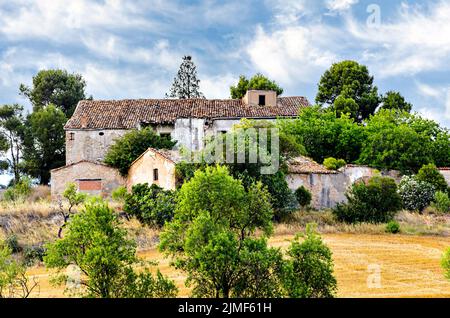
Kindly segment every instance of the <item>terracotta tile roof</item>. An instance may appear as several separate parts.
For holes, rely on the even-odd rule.
[[[80,161],[68,164],[68,165],[63,166],[56,168],[50,170],[51,172],[58,171],[62,169],[64,169],[72,166],[77,165],[81,163],[89,163],[93,164],[98,165],[109,167],[113,169],[115,169],[111,167],[102,162],[89,160],[80,160]]]
[[[304,156],[298,156],[300,157],[293,158],[288,161],[288,172],[295,174],[307,174],[311,173],[326,174],[335,174],[340,172],[333,170],[329,170],[324,166],[316,162],[312,159]]]
[[[277,106],[249,106],[244,104],[242,100],[232,99],[221,100],[217,99],[188,99],[184,100],[164,99],[149,99],[96,101],[84,100],[79,102],[72,117],[65,125],[65,129],[129,129],[136,128],[141,122],[159,124],[173,124],[177,118],[205,118],[209,119],[224,118],[268,118],[296,116],[300,108],[309,106],[308,100],[304,97],[279,97]]]

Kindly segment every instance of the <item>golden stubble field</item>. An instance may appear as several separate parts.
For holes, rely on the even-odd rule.
[[[427,236],[397,235],[339,234],[323,234],[323,239],[332,250],[335,267],[335,273],[338,283],[338,297],[450,297],[450,281],[445,280],[440,263],[441,257],[445,249],[450,246],[450,238]],[[139,252],[141,257],[159,261],[160,271],[175,280],[180,290],[180,296],[189,296],[189,290],[184,285],[184,275],[169,266],[169,260],[163,258],[156,248]],[[43,266],[31,268],[29,273],[39,279],[41,289],[32,296],[39,297],[63,297],[63,287],[55,288],[48,283],[49,273]],[[286,248],[294,235],[276,235],[270,239],[270,244],[277,247]],[[381,284],[376,288],[369,288],[368,277],[374,273],[372,268],[380,268]]]

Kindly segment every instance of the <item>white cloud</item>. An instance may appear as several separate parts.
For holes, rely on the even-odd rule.
[[[230,86],[235,84],[237,79],[235,75],[227,73],[229,74],[206,77],[201,77],[200,87],[200,91],[204,93],[206,98],[217,99],[225,99],[230,97]]]
[[[281,83],[291,84],[295,81],[307,83],[316,80],[313,76],[336,60],[336,56],[327,48],[326,44],[322,42],[323,37],[328,37],[331,30],[327,26],[316,25],[308,27],[299,26],[289,27],[268,34],[260,25],[256,30],[256,34],[253,40],[248,46],[246,51],[249,56],[251,61],[256,69],[277,81]]]
[[[450,88],[448,88],[447,92],[445,108],[445,117],[450,120]]]
[[[442,98],[445,92],[445,88],[444,91],[442,88],[438,87],[434,87],[423,83],[417,82],[416,85],[420,94],[426,97],[431,97],[436,99],[441,98]]]
[[[359,0],[327,0],[326,3],[326,7],[331,11],[345,11],[351,8],[351,7],[359,2]]]
[[[385,77],[404,75],[412,75],[427,71],[448,69],[450,65],[450,25],[447,20],[450,15],[450,2],[439,1],[431,4],[426,9],[422,7],[401,6],[396,18],[389,22],[382,20],[379,27],[372,27],[361,22],[357,22],[350,16],[346,16],[347,30],[350,36],[369,52],[375,53],[377,57],[373,62],[379,75]]]

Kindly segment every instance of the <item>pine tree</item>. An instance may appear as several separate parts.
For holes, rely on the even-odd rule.
[[[192,98],[205,98],[203,94],[199,90],[199,85],[200,81],[197,77],[196,65],[192,61],[192,56],[184,56],[183,61],[178,72],[176,78],[175,76],[174,81],[169,93],[166,93],[166,97],[169,98],[187,99]]]

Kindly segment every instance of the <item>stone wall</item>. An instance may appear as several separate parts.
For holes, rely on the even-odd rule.
[[[74,182],[82,193],[83,192],[94,195],[99,195],[103,197],[110,197],[112,192],[118,187],[126,185],[126,180],[119,174],[118,170],[99,163],[83,161],[77,163],[51,170],[51,195],[53,200],[56,200],[61,197],[68,183]],[[100,184],[100,187],[96,187]]]
[[[311,205],[316,209],[332,208],[341,202],[346,202],[345,193],[355,181],[372,177],[379,172],[375,169],[363,166],[348,166],[335,173],[289,173],[286,178],[289,188],[294,191],[300,186],[304,186],[312,193],[312,201]],[[388,171],[384,172],[381,172],[382,175],[392,177],[398,182],[400,179],[400,174],[396,171]]]
[[[441,173],[444,177],[447,182],[447,183],[450,187],[450,168],[441,168],[440,171]]]
[[[83,160],[92,161],[103,161],[107,151],[112,144],[114,143],[115,139],[122,137],[129,130],[66,130],[66,165],[78,162]]]
[[[173,161],[167,159],[161,155],[149,149],[139,158],[133,163],[129,170],[127,180],[127,187],[128,191],[131,191],[132,186],[141,183],[155,184],[165,189],[172,190],[176,189],[175,164]],[[154,180],[154,169],[158,169],[158,180]]]

